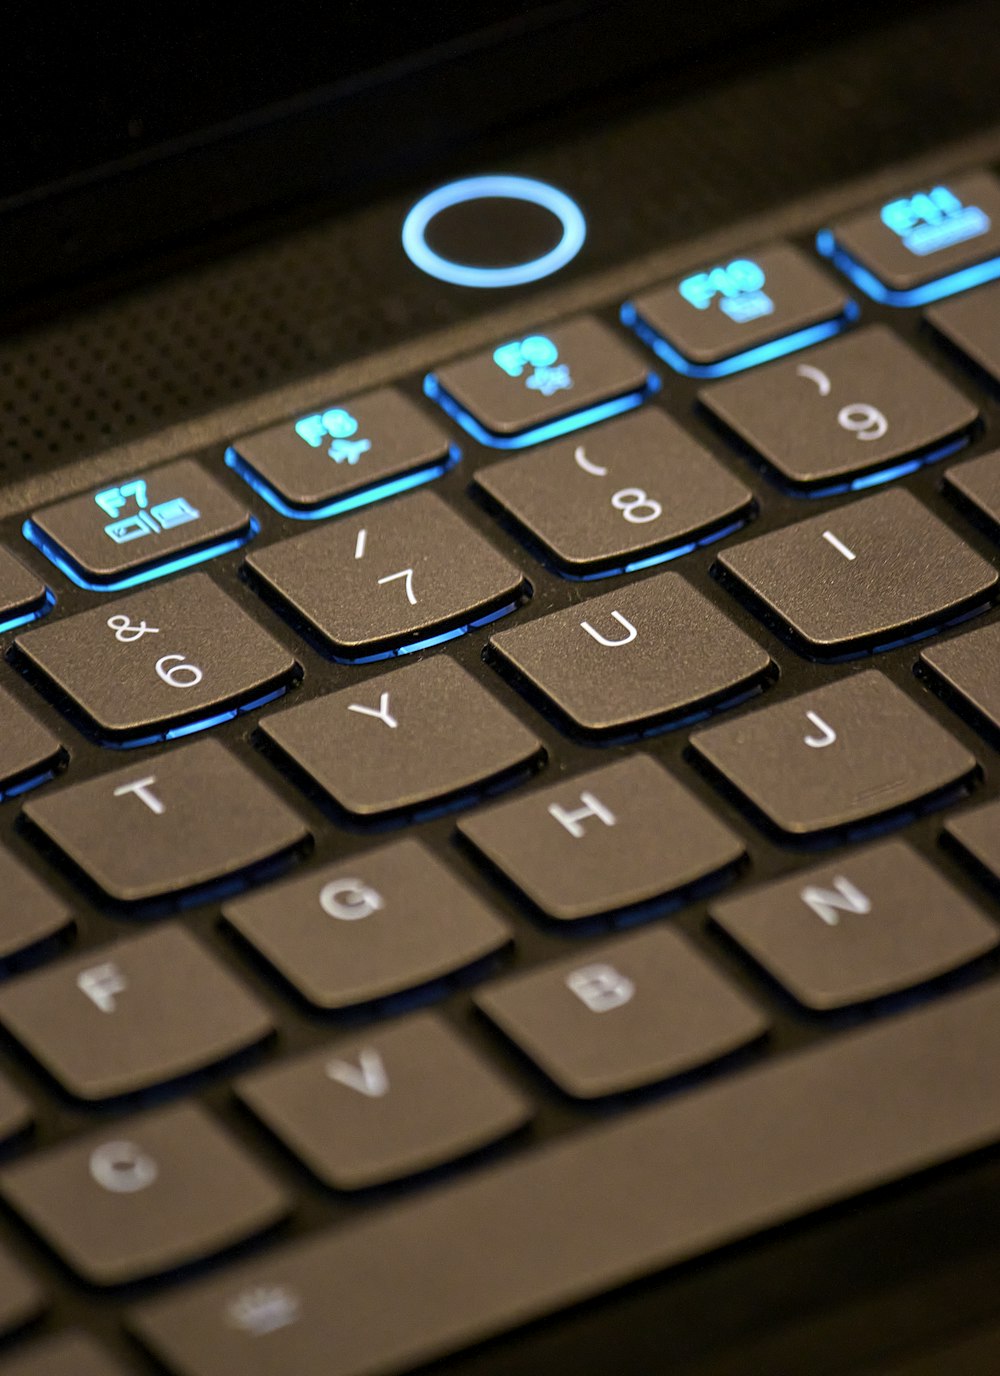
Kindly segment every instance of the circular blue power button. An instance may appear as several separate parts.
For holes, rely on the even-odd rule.
[[[559,270],[577,255],[586,238],[586,222],[577,204],[565,193],[544,182],[513,175],[483,175],[446,184],[423,197],[407,214],[402,231],[403,247],[410,260],[425,273],[445,282],[477,288],[504,288],[539,280]],[[474,201],[498,198],[526,202],[551,212],[561,224],[562,232],[559,242],[545,254],[527,261],[505,266],[478,266],[458,262],[443,256],[431,248],[427,241],[427,229],[436,216],[453,207]]]

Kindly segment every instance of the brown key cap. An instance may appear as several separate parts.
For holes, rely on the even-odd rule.
[[[479,784],[527,765],[541,752],[540,742],[463,668],[441,654],[261,719],[261,732],[347,812],[365,816],[409,808],[435,798],[462,794]]]
[[[72,911],[28,869],[22,865],[7,851],[0,850],[0,959],[6,959],[64,930],[72,921]]]
[[[921,654],[920,664],[929,673],[932,683],[945,697],[995,738],[1000,732],[1000,622],[994,622],[934,645]]]
[[[342,1190],[360,1189],[432,1168],[484,1147],[522,1126],[532,1114],[528,1103],[434,1014],[421,1013],[244,1079],[237,1088],[242,1099],[323,1182]]]
[[[216,741],[205,740],[176,748],[135,765],[55,791],[25,805],[24,815],[104,891],[122,904],[176,894],[270,860],[301,845],[309,835],[304,823],[253,773]]]
[[[510,942],[510,932],[473,891],[460,882],[439,859],[413,839],[404,839],[228,903],[222,911],[232,926],[284,975],[306,999],[319,1007],[337,1009],[378,999],[431,981],[489,956]]]
[[[792,1219],[995,1143],[999,1138],[1000,988],[993,984],[879,1022],[619,1118],[433,1191],[328,1235],[294,1244],[146,1303],[134,1315],[134,1328],[175,1376],[289,1376],[398,1376],[399,1372]]]
[[[768,1026],[763,1014],[676,932],[658,925],[504,981],[478,994],[476,1002],[567,1094],[586,1099],[630,1090],[707,1064],[761,1036]]]
[[[148,1276],[210,1255],[274,1224],[287,1213],[290,1204],[284,1193],[199,1107],[182,1104],[111,1124],[99,1132],[15,1164],[0,1173],[0,1192],[80,1276],[97,1285],[114,1285]]]
[[[1000,882],[1000,801],[993,801],[962,812],[950,818],[945,827],[945,835],[958,845],[993,882]]]
[[[691,747],[783,832],[801,836],[843,828],[930,798],[967,778],[977,768],[974,757],[898,688],[877,671],[867,671],[693,733]]]
[[[587,917],[665,897],[736,863],[744,853],[743,842],[652,758],[640,754],[476,812],[461,823],[460,830],[467,840],[550,917],[567,921]]]
[[[938,976],[984,954],[1000,942],[1000,929],[937,872],[929,862],[901,841],[891,841],[841,857],[835,862],[760,887],[712,905],[714,920],[801,1003],[815,1010],[832,1009],[895,992]]]
[[[207,1066],[258,1042],[273,1030],[268,1012],[182,927],[170,924],[10,981],[0,988],[0,1020],[69,1092],[83,1099],[98,1100],[141,1090]]]
[[[40,1287],[33,1277],[29,1275],[4,1247],[0,1246],[0,1335],[13,1331],[33,1318],[46,1307],[47,1302]]]
[[[680,575],[669,571],[520,625],[493,637],[489,643],[507,669],[553,704],[575,727],[594,734],[618,731],[708,708],[749,689],[761,681],[771,665],[768,654]]]
[[[3,1376],[129,1376],[134,1368],[125,1368],[112,1358],[88,1335],[72,1331],[34,1342],[25,1350],[5,1359]]]
[[[984,603],[996,592],[998,573],[907,491],[896,489],[859,500],[725,550],[718,566],[729,582],[733,580],[778,631],[816,656],[833,656],[869,649],[927,629]]]
[[[22,1131],[31,1123],[33,1116],[32,1111],[27,1101],[13,1085],[5,1075],[0,1075],[0,1143]]]
[[[59,740],[10,694],[0,688],[0,796],[20,791],[20,787],[49,775],[64,761],[67,753]]]
[[[29,570],[5,548],[0,547],[0,630],[11,629],[33,620],[49,607],[54,600],[43,582]]]

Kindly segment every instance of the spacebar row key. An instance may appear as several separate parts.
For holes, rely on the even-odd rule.
[[[391,1209],[334,1235],[297,1244],[139,1308],[133,1319],[137,1334],[177,1376],[289,1376],[389,1376],[630,1280],[1000,1140],[1000,1103],[995,1068],[1000,1058],[1000,988],[991,985],[860,1030],[529,1155]]]

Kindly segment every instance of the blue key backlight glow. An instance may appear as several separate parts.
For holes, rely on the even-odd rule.
[[[951,246],[985,234],[991,227],[990,217],[978,206],[965,206],[946,186],[940,186],[889,202],[881,210],[880,217],[883,223],[899,237],[905,247],[916,256],[924,257]]]
[[[562,390],[571,390],[573,383],[569,367],[565,364],[557,364],[558,348],[547,336],[533,335],[520,340],[511,341],[498,347],[493,353],[493,362],[508,376],[514,379],[522,378],[526,387],[549,397]]]
[[[690,275],[680,282],[678,289],[682,297],[698,310],[707,310],[715,302],[721,311],[736,323],[744,323],[774,313],[774,303],[763,290],[766,279],[765,273],[756,262],[746,259],[737,259],[724,266],[717,266],[707,271]]]
[[[148,495],[146,481],[136,479],[102,491],[95,495],[95,502],[102,511],[113,518],[104,528],[104,534],[116,544],[124,544],[139,539],[157,535],[162,531],[193,522],[200,518],[200,512],[182,497],[171,498],[147,509]],[[135,512],[125,516],[119,515],[132,502],[138,508]]]
[[[539,280],[559,270],[578,254],[586,239],[586,221],[578,206],[567,194],[546,183],[521,176],[491,174],[464,179],[437,188],[414,205],[407,215],[402,230],[402,245],[409,259],[420,269],[436,279],[461,286],[492,289],[510,287]],[[461,263],[445,258],[430,248],[425,237],[433,218],[454,206],[482,199],[506,199],[523,201],[546,209],[559,220],[563,231],[560,241],[547,253],[526,262],[499,267],[487,267]]]
[[[1000,257],[994,257],[947,274],[944,276],[910,289],[892,289],[879,280],[872,272],[845,252],[837,242],[831,230],[823,229],[817,233],[816,244],[818,252],[827,258],[864,293],[876,302],[902,308],[926,305],[1000,278]]]

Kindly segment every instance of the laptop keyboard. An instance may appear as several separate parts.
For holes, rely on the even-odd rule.
[[[18,516],[0,549],[0,613],[8,664],[0,695],[0,787],[13,819],[0,860],[0,1140],[2,1369],[14,1376],[165,1371],[174,1376],[390,1376],[624,1282],[1000,1140],[993,1071],[1000,1048],[998,801],[991,780],[1000,724],[997,536],[1000,531],[1000,453],[990,452],[999,367],[1000,185],[981,172],[901,193],[789,242],[751,245],[568,319],[543,320],[478,352],[148,469]],[[115,1339],[61,1330],[65,1293],[116,1298]]]

